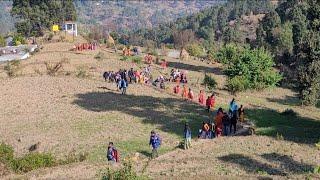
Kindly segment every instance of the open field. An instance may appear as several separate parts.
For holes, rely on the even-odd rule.
[[[141,65],[120,61],[120,56],[105,48],[94,51],[85,51],[78,53],[69,51],[73,44],[69,43],[51,43],[44,46],[42,50],[26,61],[22,61],[18,77],[8,78],[3,68],[4,64],[0,64],[0,140],[14,147],[16,155],[20,156],[27,153],[27,148],[32,144],[40,142],[39,152],[52,152],[56,157],[63,157],[72,151],[89,153],[88,159],[84,162],[33,171],[23,175],[7,174],[6,178],[20,177],[45,179],[52,178],[67,177],[75,179],[80,178],[96,178],[99,170],[108,167],[105,158],[107,143],[113,141],[121,153],[121,158],[127,158],[136,153],[140,153],[141,159],[134,164],[140,174],[148,162],[144,174],[156,179],[165,179],[169,176],[176,179],[185,178],[216,177],[237,179],[242,178],[255,179],[259,177],[271,177],[277,179],[288,177],[292,179],[298,179],[317,176],[309,173],[315,167],[320,165],[320,151],[313,146],[320,139],[320,113],[319,108],[311,107],[301,107],[296,93],[290,90],[281,88],[273,88],[258,92],[248,92],[240,93],[236,98],[239,104],[245,105],[247,118],[256,122],[258,136],[220,138],[209,141],[196,141],[190,150],[184,151],[177,148],[182,139],[183,125],[186,120],[190,122],[194,138],[202,122],[213,118],[213,114],[207,114],[202,107],[171,94],[174,84],[170,84],[167,91],[162,91],[139,84],[129,85],[128,95],[122,96],[117,90],[115,84],[107,83],[103,81],[101,76],[104,70],[117,70],[121,68],[139,68]],[[217,105],[226,108],[232,97],[224,88],[225,77],[222,73],[221,65],[190,60],[182,62],[177,59],[168,58],[169,66],[168,70],[161,70],[158,65],[153,65],[153,76],[156,77],[161,74],[166,74],[174,67],[188,71],[189,85],[197,95],[201,87],[200,85],[204,76],[204,72],[210,73],[218,81],[217,98]],[[151,151],[148,145],[149,132],[153,129],[157,130],[163,139],[163,145],[160,152],[162,156],[149,162],[145,159]],[[44,62],[55,63],[67,58],[68,63],[64,64],[63,69],[54,77],[46,75],[46,67]],[[288,108],[293,109],[298,116],[287,116],[279,114]],[[85,78],[78,78],[77,74],[80,68],[84,69],[89,75]],[[99,61],[93,57],[100,51],[105,54],[105,58]]]

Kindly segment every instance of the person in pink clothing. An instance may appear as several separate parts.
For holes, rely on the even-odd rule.
[[[205,95],[203,91],[204,90],[200,90],[198,101],[200,103],[198,104],[205,105]]]

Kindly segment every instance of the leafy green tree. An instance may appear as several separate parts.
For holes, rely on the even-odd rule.
[[[240,48],[234,45],[227,45],[226,47],[221,49],[217,56],[220,61],[224,63],[225,68],[225,72],[228,77],[228,87],[230,91],[234,93],[238,91],[242,91],[248,89],[262,89],[267,87],[276,86],[281,79],[281,75],[273,69],[274,63],[273,58],[270,53],[263,49],[258,49]]]
[[[279,27],[281,22],[280,19],[279,15],[274,11],[269,12],[271,13],[266,14],[262,21],[262,26],[266,34],[265,38],[266,42],[267,42],[271,45],[277,45],[277,39],[275,37],[274,33],[274,29]]]
[[[61,24],[65,21],[72,21],[76,20],[76,11],[72,0],[58,0],[50,1],[28,0],[13,0],[11,15],[18,18],[18,20],[15,25],[17,32],[26,36],[39,36],[43,35],[44,31],[50,29],[53,24]]]

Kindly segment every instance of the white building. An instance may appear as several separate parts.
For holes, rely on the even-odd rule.
[[[66,32],[71,35],[77,36],[77,24],[74,22],[70,21],[66,21],[63,26],[63,30]]]

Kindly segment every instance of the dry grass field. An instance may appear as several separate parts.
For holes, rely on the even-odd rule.
[[[283,179],[320,178],[316,174],[312,174],[313,168],[320,165],[320,151],[313,145],[320,139],[320,109],[313,107],[301,107],[296,93],[288,89],[278,88],[269,89],[259,92],[248,92],[240,93],[236,98],[239,104],[243,104],[246,109],[246,117],[254,121],[257,127],[257,135],[242,137],[226,137],[205,141],[194,141],[191,149],[184,151],[178,148],[182,139],[183,123],[186,119],[190,122],[194,138],[202,122],[214,117],[213,114],[206,113],[203,108],[194,103],[186,101],[170,92],[175,84],[170,84],[166,91],[161,91],[152,87],[138,84],[130,84],[126,96],[121,95],[117,90],[115,84],[107,83],[102,79],[102,73],[107,70],[128,69],[132,67],[136,69],[145,66],[121,61],[119,54],[112,53],[111,49],[101,48],[95,51],[87,51],[77,52],[69,51],[73,43],[55,43],[45,44],[42,50],[27,60],[22,61],[16,77],[8,77],[3,68],[6,64],[0,64],[0,141],[13,146],[16,155],[21,156],[28,153],[27,148],[32,144],[40,142],[38,152],[50,152],[57,157],[62,158],[72,151],[89,153],[88,158],[85,162],[77,163],[32,171],[26,174],[5,173],[3,178],[8,179],[14,178],[29,179],[92,179],[99,178],[99,170],[109,167],[105,157],[108,142],[113,141],[121,153],[122,159],[131,157],[135,154],[139,154],[140,158],[133,163],[138,172],[155,179],[199,179],[203,177],[227,179],[249,179],[266,178]],[[153,65],[153,77],[168,74],[172,67],[188,71],[189,85],[197,94],[202,87],[201,83],[206,72],[212,75],[218,81],[217,98],[217,105],[226,108],[228,103],[233,97],[224,88],[225,77],[222,73],[222,67],[218,64],[209,64],[195,60],[181,61],[168,57],[169,65],[168,70],[161,70],[159,65]],[[153,128],[163,137],[163,145],[160,152],[161,156],[149,162],[147,158],[151,150],[148,146],[149,133]],[[63,68],[54,76],[48,76],[45,62],[54,64],[64,59]],[[279,113],[289,108],[297,113],[297,117],[287,117]],[[104,52],[105,57],[99,61],[93,57],[100,52]],[[79,77],[80,70],[86,73],[86,77]]]

